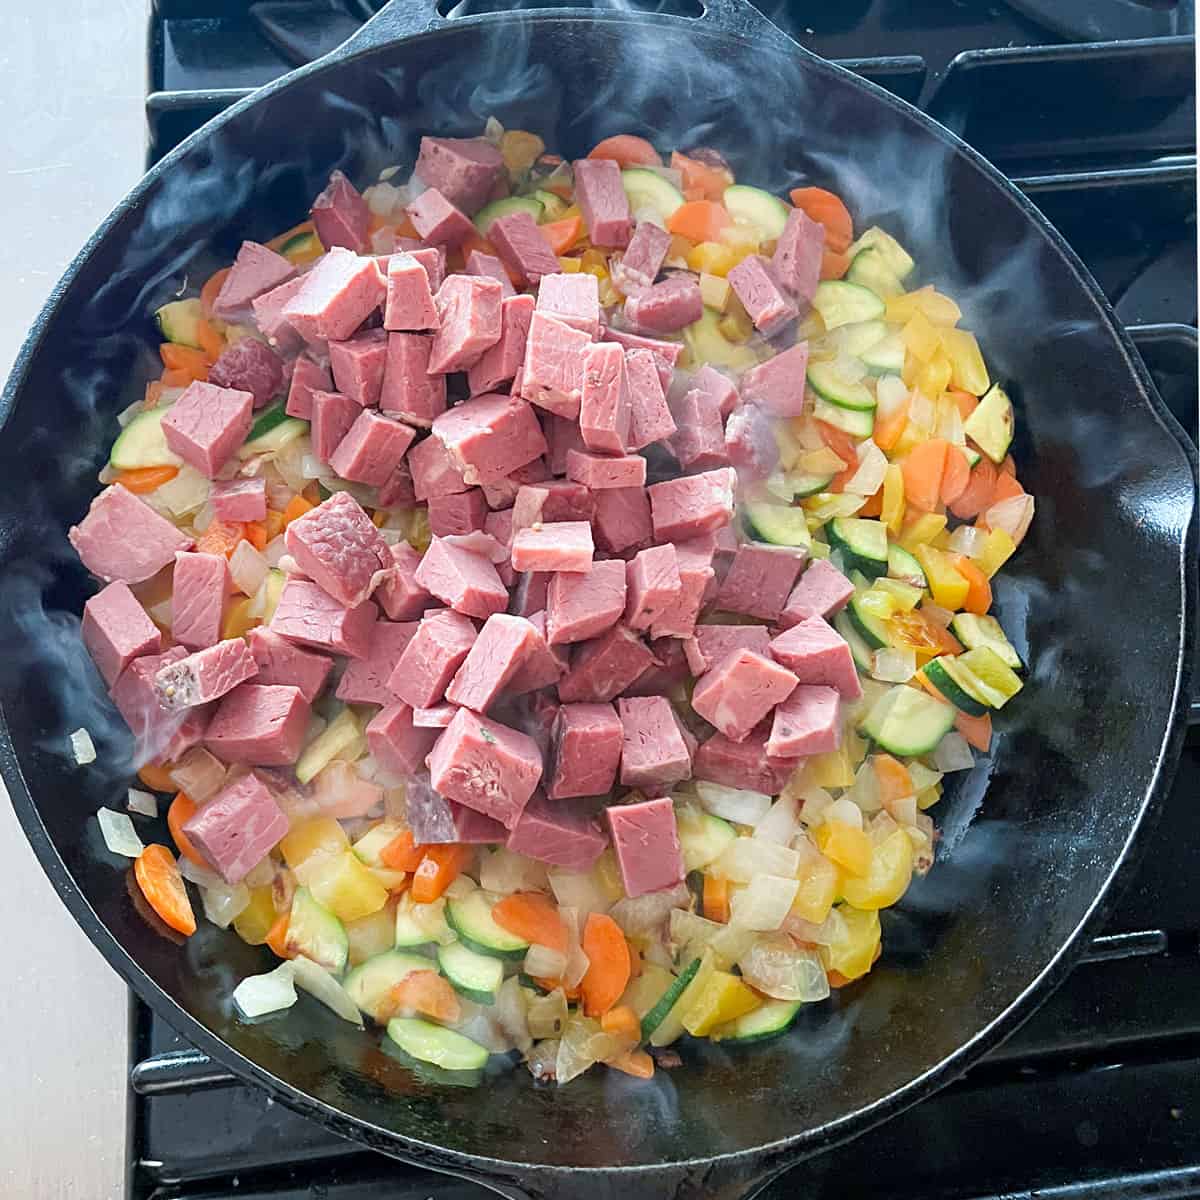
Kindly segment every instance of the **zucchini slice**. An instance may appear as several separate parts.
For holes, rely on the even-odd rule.
[[[800,508],[759,502],[745,505],[745,518],[748,532],[757,540],[788,547],[810,547],[811,539],[804,510]]]
[[[767,1000],[761,1007],[713,1030],[711,1036],[714,1041],[734,1042],[743,1044],[761,1041],[784,1033],[792,1024],[802,1006],[800,1001]]]
[[[1000,624],[994,617],[969,613],[957,613],[951,623],[951,631],[969,651],[984,646],[990,649],[1009,667],[1015,671],[1023,670],[1024,665],[1019,655],[1006,636]]]
[[[522,960],[530,944],[502,928],[492,917],[492,906],[483,890],[474,890],[465,896],[448,900],[445,911],[447,923],[458,935],[463,944],[480,954],[518,961]]]
[[[894,374],[899,375],[903,368],[906,348],[900,333],[889,333],[883,339],[861,352],[860,357],[870,373],[874,375]]]
[[[671,182],[655,172],[644,168],[629,168],[621,172],[622,183],[632,212],[636,213],[639,209],[650,209],[666,220],[684,203],[684,196]]]
[[[875,411],[876,399],[861,381],[849,379],[838,371],[836,362],[817,362],[809,365],[806,374],[807,382],[820,397],[838,407],[856,411]]]
[[[867,248],[855,255],[844,278],[848,281],[866,287],[882,299],[902,293],[904,288],[900,280],[890,269],[877,249]]]
[[[170,405],[139,413],[131,419],[114,442],[110,452],[110,466],[120,471],[156,466],[183,466],[183,461],[168,448],[161,424],[164,417],[170,410]]]
[[[802,499],[826,491],[834,478],[833,474],[824,475],[796,471],[787,473],[784,477],[786,484],[791,490],[794,499]]]
[[[886,622],[869,611],[862,603],[861,595],[854,595],[850,600],[845,611],[849,622],[869,651],[886,648],[891,644]]]
[[[848,644],[855,664],[860,670],[868,672],[873,668],[873,651],[864,638],[859,632],[847,611],[842,609],[833,619],[834,628]]]
[[[991,708],[1000,708],[1024,687],[1020,678],[990,646],[979,646],[959,656],[958,663],[961,669],[974,684],[973,694],[983,696]]]
[[[348,937],[341,921],[335,915],[318,903],[307,888],[301,887],[295,892],[290,912],[285,943],[289,950],[303,955],[334,974],[340,974],[345,968],[349,947]]]
[[[955,656],[941,656],[931,660],[924,668],[925,677],[955,707],[970,716],[984,716],[991,707],[986,696],[971,677],[969,672],[964,671]]]
[[[477,1003],[490,1006],[495,1003],[496,994],[503,980],[503,963],[497,957],[476,953],[459,940],[439,947],[437,954],[438,965],[443,973],[456,990]]]
[[[403,951],[391,950],[371,957],[348,973],[344,982],[345,989],[360,1010],[378,1023],[384,1002],[393,988],[400,983],[410,974],[417,971],[438,972],[437,964],[431,959]]]
[[[198,331],[201,323],[205,319],[201,301],[197,298],[189,298],[168,303],[156,311],[155,320],[162,335],[170,342],[201,349]]]
[[[831,547],[840,549],[850,569],[857,569],[870,580],[888,574],[888,546],[887,527],[877,520],[852,517],[836,517],[827,525],[827,533]]]
[[[490,1053],[484,1047],[455,1031],[418,1018],[394,1018],[387,1024],[387,1033],[390,1039],[413,1059],[434,1065],[448,1071],[476,1071],[486,1065]]]
[[[487,205],[476,214],[473,223],[481,235],[486,235],[493,221],[500,217],[519,211],[528,212],[537,223],[541,220],[544,207],[541,201],[531,196],[511,196],[493,202]]]
[[[910,552],[896,544],[890,544],[888,548],[887,563],[887,576],[906,583],[926,591],[928,585],[924,571],[919,562]]]
[[[885,301],[869,289],[860,285],[842,280],[828,280],[818,283],[812,303],[823,319],[827,331],[843,325],[882,318],[885,310]]]
[[[914,268],[914,260],[895,238],[877,226],[873,226],[864,231],[848,250],[853,259],[857,259],[861,254],[870,251],[879,255],[880,260],[890,273],[900,280],[905,279]]]
[[[776,240],[782,233],[791,210],[789,206],[777,197],[761,189],[747,185],[736,184],[726,188],[722,197],[724,206],[735,222],[751,226],[760,233],[762,242]]]
[[[238,458],[245,459],[260,454],[277,452],[294,440],[308,433],[310,427],[308,422],[287,415],[282,404],[269,410],[260,417],[251,431],[251,435],[237,451]],[[256,435],[254,429],[264,422],[268,422],[262,432]]]
[[[737,836],[732,826],[724,820],[693,806],[683,806],[677,812],[678,834],[686,871],[700,870],[716,859],[721,853]]]
[[[686,966],[654,1006],[642,1020],[641,1033],[643,1040],[652,1039],[663,1026],[666,1019],[690,985],[694,982],[700,970],[702,959],[698,956]],[[682,1032],[682,1024],[679,1020],[677,1029],[672,1040]],[[653,1045],[666,1045],[667,1041],[652,1040]],[[713,967],[710,962],[709,974]]]
[[[951,705],[937,700],[914,687],[898,684],[884,694],[871,708],[860,726],[860,732],[888,752],[903,757],[918,756],[932,752],[954,724],[956,709]]]
[[[819,395],[815,397],[813,413],[815,418],[842,430],[854,438],[861,439],[871,436],[874,429],[875,419],[874,409],[860,410],[845,408],[827,401]]]

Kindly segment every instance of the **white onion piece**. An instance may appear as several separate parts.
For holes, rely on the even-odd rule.
[[[516,854],[503,847],[499,847],[482,858],[479,877],[480,885],[486,890],[505,895],[524,890],[536,891],[544,888],[546,873],[544,865],[524,856]]]
[[[714,922],[686,910],[677,909],[672,911],[670,922],[670,939],[673,946],[684,953],[683,957],[688,961],[706,949],[713,953],[718,969],[728,969],[746,950],[756,936],[753,931],[742,926]]]
[[[282,559],[287,553],[284,535],[280,535],[268,542],[263,553],[265,560],[269,568],[278,568]]]
[[[908,826],[915,824],[918,811],[917,799],[915,794],[890,800],[885,803],[886,810],[899,825]]]
[[[204,889],[226,886],[221,876],[211,869],[196,863],[186,856],[181,855],[179,859],[179,869],[183,878]]]
[[[363,1023],[359,1009],[340,983],[321,966],[301,954],[291,961],[295,983],[331,1010],[342,1019],[361,1028]]]
[[[568,1015],[568,1005],[562,988],[557,988],[545,996],[535,996],[528,1001],[527,1020],[531,1036],[536,1040],[547,1038],[559,1038],[565,1029]]]
[[[371,212],[377,216],[386,218],[402,206],[402,194],[400,189],[385,181],[381,181],[364,190],[363,197],[366,201]]]
[[[276,864],[268,854],[244,876],[242,882],[249,888],[268,886],[274,882],[277,872]]]
[[[725,848],[715,861],[712,871],[735,882],[749,883],[760,875],[796,876],[799,865],[799,854],[793,849],[750,837],[737,837]]]
[[[559,1044],[555,1067],[556,1082],[561,1086],[579,1076],[600,1059],[596,1053],[601,1032],[599,1022],[576,1014],[569,1018]]]
[[[248,597],[254,596],[264,581],[270,568],[267,559],[248,541],[243,539],[237,545],[229,560],[229,567],[231,578],[240,591]]]
[[[799,887],[798,879],[771,875],[760,875],[753,879],[746,888],[735,891],[731,899],[731,912],[730,923],[746,929],[758,931],[778,930],[789,913]]]
[[[857,471],[844,486],[844,491],[864,496],[873,496],[883,484],[889,463],[885,455],[872,440],[867,439],[859,444],[858,451],[859,465]]]
[[[127,792],[127,809],[132,812],[151,817],[158,817],[158,807],[157,798],[152,794],[138,789],[130,788]]]
[[[941,607],[926,598],[919,607],[920,613],[936,625],[944,629],[948,628],[952,621],[955,614],[951,611]]]
[[[210,500],[205,500],[193,517],[193,526],[196,534],[203,534],[210,526],[215,518],[213,508]]]
[[[833,797],[828,791],[819,787],[813,787],[806,790],[800,798],[801,802],[799,812],[800,820],[809,827],[814,827],[824,822],[826,813],[833,802]]]
[[[523,962],[524,972],[534,978],[556,980],[561,979],[566,967],[566,955],[552,948],[534,943],[530,945]]]
[[[1034,517],[1035,507],[1034,497],[1024,494],[1017,496],[1010,497],[991,506],[983,515],[983,521],[991,529],[1001,529],[1008,533],[1015,544],[1020,545]]]
[[[460,997],[461,1014],[459,1020],[450,1027],[485,1048],[491,1053],[506,1053],[514,1047],[496,1019],[493,1006],[484,1006]]]
[[[769,476],[764,485],[766,490],[776,497],[790,504],[795,496],[795,489],[784,473],[777,471]]]
[[[692,895],[683,881],[673,887],[633,898],[622,899],[612,906],[609,914],[627,935],[635,937],[654,938],[660,934],[672,908],[689,906]]]
[[[501,123],[494,115],[490,115],[486,120],[483,135],[484,139],[494,146],[498,147],[504,135],[505,130]]]
[[[970,524],[964,524],[956,528],[950,536],[948,548],[954,553],[974,558],[978,557],[988,537],[986,532]]]
[[[909,423],[923,430],[932,431],[936,423],[936,410],[934,404],[929,398],[919,391],[913,390],[910,395]]]
[[[758,938],[748,952],[739,959],[738,964],[744,978],[752,986],[775,999],[789,1001],[816,1002],[826,999],[830,992],[827,976],[819,955],[812,951],[795,946],[789,937],[781,935]]]
[[[863,826],[863,809],[847,794],[832,803],[826,811],[825,816],[826,821],[838,821],[861,830]],[[856,786],[858,781],[856,777]]]
[[[204,914],[210,922],[223,929],[228,928],[232,921],[243,912],[250,902],[250,890],[242,883],[229,885],[221,881],[218,887],[200,889]]]
[[[193,747],[186,752],[170,770],[170,777],[177,787],[197,804],[202,804],[218,792],[225,783],[227,769],[223,763],[203,747]]]
[[[96,761],[97,756],[95,746],[90,734],[84,727],[71,732],[70,739],[73,757],[77,765],[87,765]]]
[[[935,768],[944,773],[973,769],[975,762],[973,750],[963,737],[955,731],[950,731],[942,739],[933,753],[931,760]]]
[[[587,971],[590,963],[581,946],[581,919],[577,910],[568,906],[559,908],[560,915],[567,929],[567,949],[565,966],[562,975],[564,985],[568,988],[577,988]]]
[[[290,1008],[297,1000],[294,982],[295,971],[292,961],[285,961],[272,971],[261,975],[247,977],[234,990],[233,999],[242,1016],[251,1019]]]
[[[834,802],[826,811],[826,818],[838,820],[837,814],[843,811],[850,815],[847,823],[862,825],[862,814],[871,814],[879,811],[882,805],[878,779],[870,758],[866,758],[858,768],[854,782],[843,794],[840,801]],[[843,801],[849,801],[857,810],[857,814],[850,814],[848,809],[835,807]]]
[[[97,813],[97,819],[105,845],[112,854],[135,859],[141,854],[145,847],[137,833],[128,814],[101,807]]]
[[[329,478],[331,474],[330,467],[310,452],[301,459],[300,466],[300,473],[307,480]]]
[[[894,683],[905,683],[912,678],[916,670],[915,652],[912,648],[890,647],[874,651],[872,662],[871,675],[875,680]]]
[[[137,415],[145,408],[144,398],[136,400],[117,414],[117,421],[121,428],[125,428],[133,419]]]
[[[799,810],[796,798],[782,793],[768,811],[754,826],[754,838],[787,845],[796,833],[799,820]]]
[[[901,407],[908,399],[908,390],[899,376],[889,374],[879,378],[876,388],[877,416],[885,417],[890,415]]]
[[[587,915],[593,912],[604,914],[608,912],[612,902],[597,875],[592,872],[579,873],[562,870],[553,870],[548,873],[548,883],[559,906],[574,908],[579,914],[581,920],[586,921]]]
[[[525,1054],[531,1049],[532,1041],[527,1016],[527,998],[521,987],[517,976],[511,975],[502,983],[496,994],[494,1013],[497,1021],[506,1036],[516,1049]]]
[[[771,797],[758,792],[734,788],[706,781],[697,781],[696,790],[702,806],[710,813],[737,824],[754,825],[766,814],[771,805]]]

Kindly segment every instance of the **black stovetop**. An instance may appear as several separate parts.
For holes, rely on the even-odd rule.
[[[955,127],[1037,201],[1085,260],[1123,319],[1169,407],[1195,440],[1198,435],[1195,102],[1193,0],[786,0],[763,8],[803,44],[868,76]],[[767,1197],[975,1200],[1043,1196],[1066,1200],[1200,1197],[1200,893],[1194,866],[1200,835],[1200,710],[1195,710],[1178,777],[1135,876],[1085,962],[1022,1029],[957,1083],[873,1132],[795,1168],[763,1194]],[[410,1168],[337,1137],[231,1078],[140,1004],[132,1002],[128,1200],[349,1200],[375,1194],[397,1200],[483,1200],[489,1193],[474,1185]],[[380,4],[370,0],[155,0],[150,32],[149,161],[154,161],[216,112],[251,89],[337,44]],[[512,7],[506,0],[478,0],[479,7]]]

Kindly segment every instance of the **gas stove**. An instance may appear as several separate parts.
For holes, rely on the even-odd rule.
[[[1088,265],[1126,325],[1168,407],[1197,441],[1196,123],[1192,0],[786,0],[763,10],[801,43],[918,104],[963,135],[1040,205]],[[1084,1200],[1200,1197],[1200,890],[1195,883],[1195,847],[1200,841],[1200,706],[1196,706],[1174,786],[1134,876],[1081,966],[1023,1028],[953,1085],[859,1140],[809,1160],[778,1180],[763,1197],[982,1200],[1039,1195]],[[303,1197],[480,1200],[491,1193],[475,1185],[409,1167],[339,1138],[237,1081],[135,1000],[131,1003],[128,1200],[299,1200]],[[226,105],[344,40],[376,7],[366,0],[155,0],[149,37],[148,158],[152,163]],[[503,0],[465,0],[455,12],[511,6]]]

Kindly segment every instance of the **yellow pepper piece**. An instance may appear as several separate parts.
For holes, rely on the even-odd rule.
[[[949,385],[952,373],[951,362],[940,349],[922,368],[918,373],[915,383],[917,389],[927,396],[938,396]]]
[[[384,907],[388,898],[388,890],[350,850],[320,862],[308,878],[307,884],[314,898],[342,921],[352,921],[368,916]]]
[[[953,612],[959,610],[965,601],[969,590],[969,583],[955,568],[947,554],[927,544],[918,544],[912,551],[924,570],[934,603]]]
[[[349,841],[339,822],[331,817],[314,817],[295,826],[280,842],[279,848],[287,865],[294,870],[315,855],[333,855],[340,854],[349,848]]]
[[[829,968],[837,971],[848,980],[856,979],[867,973],[873,962],[881,937],[880,921],[876,910],[861,910],[844,904],[838,908],[844,919],[844,927],[840,929],[838,939],[826,950]]]
[[[704,988],[684,1016],[683,1021],[684,1028],[691,1034],[698,1037],[704,1036],[717,1025],[733,1020],[754,1010],[762,1004],[762,998],[739,978],[727,972],[716,970]]]
[[[858,601],[861,608],[871,615],[881,620],[888,620],[898,608],[896,598],[884,590],[871,588],[861,594]]]
[[[902,470],[899,465],[892,463],[887,467],[884,478],[880,520],[886,525],[890,534],[895,537],[899,534],[905,507],[905,496]]]
[[[913,849],[911,841],[903,829],[897,829],[882,842],[874,847],[868,872],[862,877],[847,876],[842,885],[842,895],[854,908],[867,910],[884,908],[896,903],[905,892],[911,880],[913,863]]]
[[[977,561],[981,569],[990,577],[994,576],[1015,551],[1016,545],[1011,536],[1004,529],[993,529],[989,532]]]
[[[726,278],[706,272],[701,272],[699,280],[701,295],[704,305],[722,313],[726,312],[729,305],[732,289]]]
[[[915,553],[917,546],[928,543],[946,528],[947,518],[942,514],[928,513],[922,515],[902,529],[899,540],[900,545],[911,553]]]
[[[941,331],[942,347],[952,367],[951,382],[955,388],[959,388],[978,396],[987,391],[990,385],[990,377],[976,338],[968,331],[944,327]]]
[[[793,914],[814,924],[820,924],[827,918],[838,893],[841,877],[839,870],[833,862],[822,856],[815,856],[809,861],[802,863],[800,870],[799,887],[791,908]]]
[[[815,839],[819,850],[850,875],[865,876],[870,868],[872,855],[872,845],[865,831],[843,822],[835,820],[827,820],[815,830]]]
[[[951,535],[949,529],[942,529],[929,540],[928,545],[943,551],[947,551],[949,547]]]
[[[916,798],[919,809],[923,811],[933,807],[940,799],[942,795],[942,786],[940,780],[918,794]]]
[[[919,310],[913,312],[901,331],[901,337],[908,351],[923,364],[929,363],[940,350],[940,341],[937,330],[923,312]]]
[[[748,315],[736,298],[731,298],[726,314],[720,318],[717,324],[718,331],[731,343],[739,344],[748,341],[754,331],[754,326]]]
[[[561,272],[569,274],[580,273],[582,269],[582,259],[575,257],[559,256],[559,261]]]
[[[243,636],[253,627],[259,624],[259,618],[250,616],[249,611],[252,602],[250,598],[243,598],[233,602],[229,605],[222,621],[221,632],[222,639],[229,639]]]
[[[612,850],[608,848],[600,857],[593,866],[590,873],[592,877],[598,884],[611,903],[615,903],[625,895],[620,873],[615,855]]]
[[[845,741],[839,749],[809,758],[807,766],[810,781],[813,785],[825,788],[848,787],[854,783],[855,773],[854,767],[851,763],[847,746]]]
[[[932,324],[942,327],[953,327],[961,317],[961,311],[955,302],[947,296],[936,291],[931,284],[914,291],[890,297],[886,301],[886,318],[889,322],[904,324],[916,313],[920,313]]]
[[[354,761],[348,752],[357,748],[363,741],[362,729],[353,711],[345,707],[303,751],[295,766],[296,778],[302,783],[308,783],[336,757]]]
[[[734,247],[716,242],[702,242],[693,246],[687,253],[686,258],[689,268],[698,272],[724,278],[738,263],[744,255]]]
[[[539,135],[523,130],[507,130],[501,137],[499,149],[507,169],[511,176],[516,176],[528,170],[545,151],[545,143]]]
[[[957,657],[959,666],[967,671],[986,692],[985,698],[990,707],[1000,708],[1023,688],[1021,679],[989,646],[981,645]]]
[[[272,887],[267,886],[250,889],[250,902],[233,921],[234,930],[243,941],[250,945],[260,945],[265,943],[267,935],[277,916],[274,904]]]

